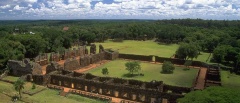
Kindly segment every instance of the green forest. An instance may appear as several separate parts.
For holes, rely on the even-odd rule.
[[[201,51],[208,52],[213,57],[208,59],[212,63],[216,63],[234,68],[228,71],[239,73],[240,61],[240,21],[218,20],[187,19],[173,19],[171,20],[44,20],[26,21],[22,20],[16,21],[0,21],[0,67],[3,71],[8,60],[13,59],[20,60],[24,58],[33,58],[42,53],[58,52],[62,54],[64,50],[70,48],[75,43],[80,43],[83,45],[88,45],[94,42],[103,42],[108,39],[119,40],[154,40],[159,43],[170,44],[179,44],[180,46],[176,52],[176,57],[182,59],[187,59],[185,60],[196,58]],[[63,30],[64,27],[68,27],[68,30]]]

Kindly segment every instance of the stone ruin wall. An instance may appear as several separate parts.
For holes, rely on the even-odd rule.
[[[88,56],[83,56],[85,57],[81,57],[80,60],[80,66],[82,67],[90,65],[90,57]]]
[[[49,83],[55,85],[62,86],[75,89],[89,92],[96,93],[108,96],[126,99],[140,102],[149,103],[156,101],[156,103],[160,103],[163,98],[167,99],[170,101],[176,101],[177,98],[183,97],[182,93],[186,93],[191,91],[191,89],[189,88],[173,86],[163,84],[163,82],[162,81],[158,81],[146,82],[135,80],[130,80],[119,78],[105,77],[101,77],[95,76],[91,74],[87,74],[72,72],[66,72],[63,74],[60,73],[52,74]],[[171,91],[171,93],[168,92]]]
[[[54,71],[64,70],[63,69],[63,67],[56,62],[54,61],[53,61],[49,64],[48,65],[46,68],[46,74],[48,74]]]
[[[86,46],[81,46],[77,48],[74,48],[72,51],[71,49],[65,50],[64,54],[62,55],[62,59],[65,60],[69,58],[77,57],[80,56],[84,56],[86,54],[86,50],[87,50]]]
[[[57,62],[61,60],[61,57],[59,53],[51,53],[50,56],[50,61],[54,61]]]
[[[45,65],[49,64],[48,63],[48,54],[46,53],[45,53],[38,55],[35,59],[34,57],[34,61],[42,66]]]
[[[91,45],[91,54],[89,55],[84,54],[87,52],[82,52],[88,50],[84,47],[80,48],[80,61],[79,59],[75,60],[77,59],[72,58],[64,63],[64,69],[69,70],[73,70],[78,69],[82,67],[88,66],[88,65],[96,63],[103,60],[110,60],[117,59],[119,55],[119,52],[115,51],[112,51],[110,52],[106,50],[102,50],[103,48],[100,44],[99,48],[101,48],[100,53],[96,54],[93,53],[96,53],[96,45]],[[79,62],[77,65],[77,61]]]
[[[80,64],[77,59],[73,58],[72,59],[68,58],[64,63],[64,69],[69,70],[75,70],[80,68]]]
[[[105,59],[108,60],[113,60],[118,58],[119,56],[119,52],[117,51],[106,51],[105,49],[104,53],[105,51]]]
[[[91,44],[90,49],[90,54],[96,54],[96,45],[95,44]]]
[[[35,74],[33,75],[38,74],[42,74],[42,70],[40,65],[38,63],[32,62],[28,59],[24,59],[23,61],[9,60],[7,64],[9,68],[13,69],[12,70],[12,74],[15,76],[20,76],[30,74]]]

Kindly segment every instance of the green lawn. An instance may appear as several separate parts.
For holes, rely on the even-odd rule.
[[[59,95],[59,91],[46,88],[47,89],[43,91],[32,96],[26,95],[28,94],[23,94],[23,98],[22,99],[27,102],[40,103],[103,103],[105,102],[101,101],[84,97],[78,95],[70,94],[66,97],[63,97]],[[17,94],[13,87],[13,84],[8,83],[0,81],[0,103],[11,103],[11,97],[9,97],[5,95],[6,94],[13,96]],[[32,85],[31,85],[32,83],[27,82],[25,85],[25,89],[22,91],[27,90],[29,90],[30,89]],[[45,88],[45,87],[37,85],[36,84],[36,88]],[[20,103],[22,102],[18,102],[16,103]],[[4,94],[2,93],[6,93]]]
[[[198,69],[191,69],[187,71],[184,71],[182,67],[176,67],[173,74],[162,74],[160,73],[162,65],[158,64],[154,64],[146,63],[141,62],[141,73],[145,74],[143,75],[145,76],[141,76],[130,78],[123,76],[129,72],[126,70],[125,69],[125,63],[128,61],[122,60],[114,60],[99,67],[86,72],[88,72],[99,76],[105,76],[101,73],[101,69],[107,66],[109,73],[107,76],[114,77],[118,77],[128,79],[134,79],[138,80],[147,81],[157,80],[162,81],[167,84],[172,85],[178,86],[191,87],[192,85],[193,80],[196,76],[198,71]]]
[[[239,88],[240,86],[240,76],[235,74],[232,74],[228,71],[221,70],[220,74],[221,72],[221,80],[222,84],[224,87],[235,88]]]
[[[8,77],[4,77],[3,80],[8,80],[14,82],[18,80],[19,78],[20,77],[10,76],[6,76]]]
[[[118,42],[106,41],[103,43],[95,43],[97,46],[97,51],[98,53],[98,48],[99,44],[104,45],[102,46],[106,49],[110,48],[114,50],[118,50],[121,53],[129,54],[146,55],[153,55],[163,57],[169,57],[173,56],[173,55],[179,46],[178,44],[173,44],[169,45],[159,44],[151,40],[147,41],[139,41],[129,40],[125,40],[122,42]],[[201,52],[201,56],[200,54],[197,59],[193,59],[196,60],[206,62],[207,59],[209,55],[209,53],[207,53]]]
[[[96,42],[97,48],[99,44],[102,44],[105,49],[110,48],[114,50],[118,50],[121,53],[135,54],[142,55],[154,55],[164,57],[171,57],[175,52],[178,47],[178,45],[177,44],[167,45],[160,45],[155,42],[151,41],[138,41],[128,40],[124,40],[124,42],[115,42],[107,41],[104,43],[97,43]]]

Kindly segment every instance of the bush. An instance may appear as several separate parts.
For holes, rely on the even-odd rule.
[[[109,73],[107,68],[103,68],[102,70],[102,74],[105,75],[107,75]]]
[[[33,89],[37,88],[36,87],[35,83],[33,83],[32,88]]]
[[[162,64],[162,69],[161,73],[170,74],[172,74],[174,69],[175,69],[174,65],[170,62],[168,61],[164,61],[163,66]]]

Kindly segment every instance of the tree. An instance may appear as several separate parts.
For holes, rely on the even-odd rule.
[[[226,45],[219,45],[221,46],[217,46],[214,50],[213,53],[213,57],[212,57],[217,63],[221,63],[226,59],[224,59],[227,54],[226,48],[230,47]]]
[[[188,69],[190,69],[189,66],[192,65],[192,61],[188,60],[186,60],[184,64],[185,67],[186,65],[186,69],[190,70]]]
[[[141,67],[139,62],[133,61],[134,62],[129,62],[125,63],[126,69],[127,71],[128,69],[129,73],[133,76],[134,71],[135,72],[139,72],[140,69],[141,71]]]
[[[177,57],[181,59],[185,59],[185,60],[189,58],[191,58],[191,61],[193,58],[197,58],[199,54],[199,48],[195,45],[193,44],[195,43],[188,44],[190,43],[182,43],[179,47],[176,52]]]
[[[14,82],[14,88],[19,94],[21,99],[22,95],[21,97],[21,92],[24,88],[24,86],[25,82],[21,79],[18,79],[18,80]]]
[[[46,46],[46,41],[39,35],[32,35],[28,34],[25,34],[21,35],[16,35],[12,38],[14,42],[14,40],[16,40],[20,42],[22,44],[23,44],[26,50],[25,57],[29,58],[33,58],[37,56],[37,54],[38,56],[40,52],[44,52],[44,50]]]
[[[239,69],[240,68],[238,68],[240,60],[240,53],[238,53],[238,55],[236,57],[236,64],[235,68],[238,73]]]
[[[103,68],[102,70],[102,74],[105,75],[107,75],[109,73],[107,68]]]
[[[164,61],[163,66],[162,64],[162,69],[161,73],[164,73],[169,74],[173,73],[173,71],[175,68],[173,64],[172,63],[168,61]]]
[[[194,91],[191,92],[185,95],[184,98],[182,98],[178,99],[178,102],[181,103],[239,103],[240,101],[240,90],[236,88],[236,89],[231,88],[219,87],[209,87],[201,91],[200,90]]]
[[[22,60],[24,57],[24,55],[26,51],[24,45],[23,45],[19,42],[18,41],[14,41],[6,39],[2,39],[4,40],[0,40],[0,69],[1,69],[5,68],[6,64],[9,59],[20,60]]]

